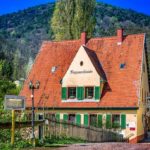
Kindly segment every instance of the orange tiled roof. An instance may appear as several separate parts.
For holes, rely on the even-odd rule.
[[[122,44],[117,46],[117,36],[112,37],[96,38],[89,39],[86,45],[87,48],[94,52],[102,67],[107,79],[107,82],[103,91],[102,96],[99,102],[73,102],[63,103],[61,100],[61,86],[60,82],[69,67],[69,66],[81,45],[81,40],[77,40],[57,42],[51,42],[47,41],[43,43],[38,55],[21,92],[20,95],[27,97],[27,107],[31,107],[31,97],[30,99],[31,92],[28,87],[28,83],[31,79],[35,83],[36,79],[40,81],[40,89],[35,90],[35,107],[58,107],[65,108],[76,107],[87,108],[110,107],[134,107],[138,106],[138,101],[140,89],[140,84],[142,60],[142,56],[144,41],[145,34],[137,34],[133,35],[129,35],[125,36]],[[53,66],[57,66],[57,70],[55,73],[51,73],[51,69]],[[125,63],[126,65],[124,69],[120,69],[120,63]]]

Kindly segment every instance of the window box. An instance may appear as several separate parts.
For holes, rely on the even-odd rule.
[[[92,96],[88,96],[87,99],[92,99],[93,97]]]
[[[75,99],[77,97],[73,96],[69,96],[70,99]]]

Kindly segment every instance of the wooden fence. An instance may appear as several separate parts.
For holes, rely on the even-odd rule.
[[[92,126],[87,127],[80,125],[79,125],[72,123],[62,121],[52,120],[48,119],[50,120],[46,121],[45,125],[39,127],[42,127],[38,129],[41,129],[43,133],[43,138],[44,136],[48,137],[53,135],[56,136],[65,136],[79,138],[88,142],[119,142],[123,141],[123,136],[120,134],[116,132],[110,130],[97,128],[95,127],[90,127]],[[41,133],[41,131],[38,132]]]
[[[49,137],[53,135],[56,136],[65,136],[70,137],[79,138],[88,142],[119,142],[123,141],[123,135],[120,134],[110,129],[103,129],[90,126],[86,127],[82,125],[76,124],[69,122],[59,121],[55,119],[50,119],[44,120],[42,119],[38,121],[35,121],[35,133],[37,138],[40,138]],[[23,122],[22,121],[18,122],[16,122],[16,128],[17,128],[21,129],[24,134],[23,136],[27,138],[27,137],[30,138],[31,128],[31,121],[30,119]],[[8,123],[0,123],[0,127],[2,130],[5,129],[11,129],[11,124],[10,122]]]

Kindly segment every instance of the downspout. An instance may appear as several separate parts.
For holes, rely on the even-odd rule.
[[[141,98],[140,100],[141,96],[141,91],[142,77],[142,73],[143,63],[143,59],[145,51],[145,33],[144,35],[143,47],[142,56],[141,68],[140,81],[139,93],[138,96],[139,94],[138,101],[138,107],[140,107],[140,106],[141,100],[140,102]]]

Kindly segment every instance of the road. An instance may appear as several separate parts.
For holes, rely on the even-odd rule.
[[[140,143],[136,144],[120,143],[89,143],[87,144],[78,144],[68,145],[67,147],[55,148],[36,148],[30,150],[150,150],[150,143]]]

